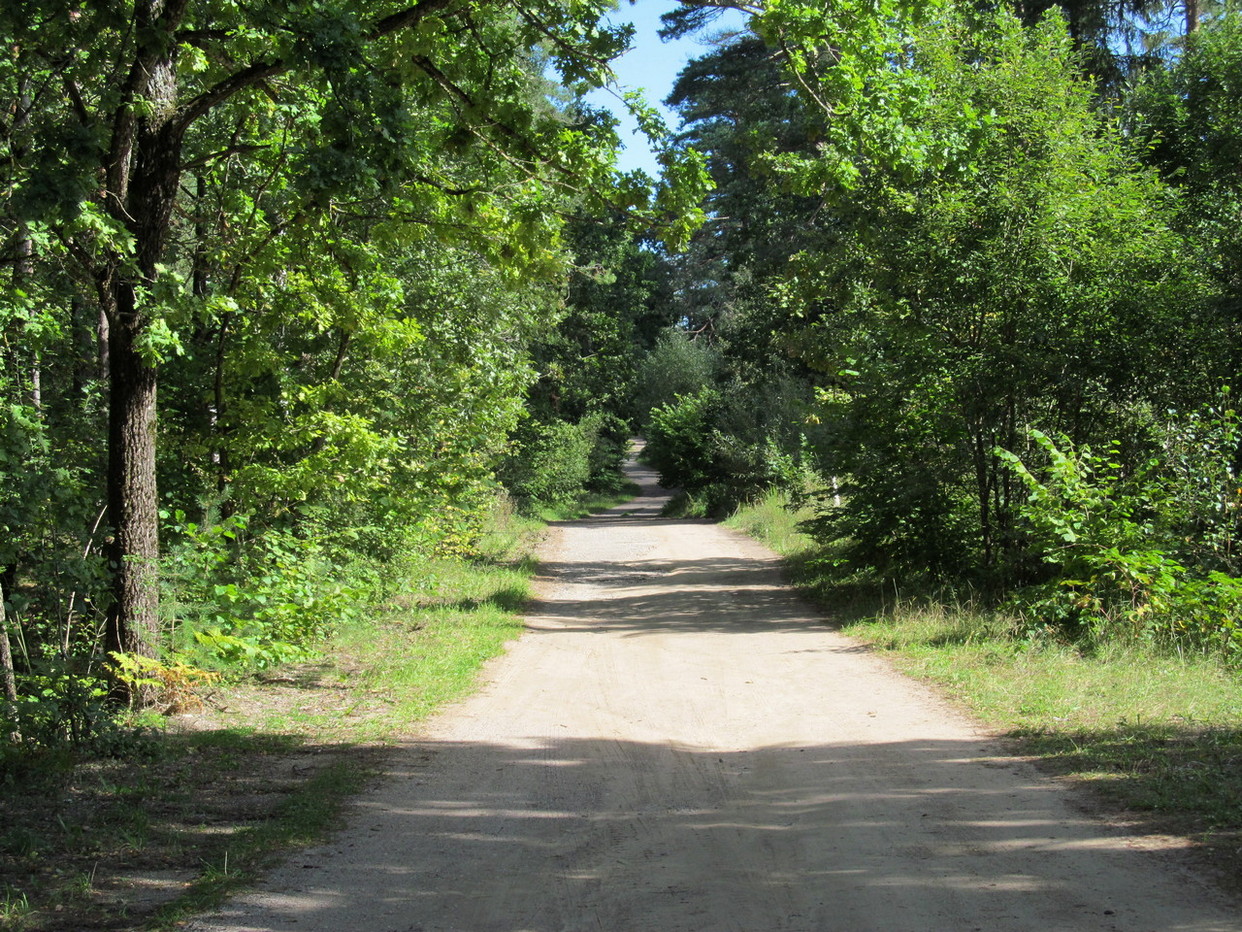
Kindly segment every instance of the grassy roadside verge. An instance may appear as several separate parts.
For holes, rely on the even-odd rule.
[[[1140,831],[1186,839],[1227,888],[1242,893],[1242,674],[1211,657],[1175,655],[1142,644],[1076,645],[1053,640],[1015,619],[973,605],[925,599],[883,600],[832,578],[832,571],[817,563],[818,547],[797,529],[800,518],[778,494],[734,514],[727,524],[759,539],[786,558],[791,581],[825,609],[844,631],[891,657],[902,670],[933,683],[1049,771],[1091,793],[1107,813],[1135,824]]]
[[[111,755],[48,754],[0,772],[0,929],[27,932],[170,929],[250,884],[280,853],[315,842],[336,824],[343,804],[371,780],[393,745],[439,707],[472,691],[482,665],[522,632],[521,612],[536,565],[532,552],[544,526],[539,520],[511,518],[484,544],[484,557],[425,560],[392,600],[361,621],[336,632],[313,661],[266,670],[201,691],[202,705],[136,732],[119,731]],[[567,519],[630,499],[624,491],[542,516],[544,520]]]

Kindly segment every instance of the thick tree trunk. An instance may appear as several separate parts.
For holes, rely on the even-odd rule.
[[[106,649],[155,657],[159,639],[158,603],[158,504],[155,467],[157,377],[155,368],[139,353],[136,343],[145,323],[134,306],[134,287],[122,282],[117,289],[117,311],[111,323],[109,338],[110,374],[108,508],[112,524],[113,602],[107,619]]]
[[[176,46],[168,40],[184,13],[188,0],[141,0],[135,6],[135,23],[141,37],[139,51],[128,80],[131,93],[146,100],[147,112],[139,118],[126,106],[115,112],[107,176],[115,215],[134,235],[136,272],[124,261],[114,261],[101,277],[101,295],[108,318],[109,422],[107,509],[113,532],[111,547],[113,598],[107,618],[105,639],[107,650],[156,657],[159,645],[159,556],[156,457],[157,373],[155,363],[140,351],[141,341],[151,323],[151,308],[140,306],[139,295],[157,281],[181,174],[180,153],[184,128],[174,120],[177,99]],[[125,691],[131,703],[144,705],[148,697]]]

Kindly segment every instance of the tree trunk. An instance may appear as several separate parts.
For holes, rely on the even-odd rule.
[[[201,173],[195,176],[195,243],[193,257],[192,292],[196,297],[203,298],[209,294],[208,250],[208,236],[207,225],[204,214],[207,197],[207,182]]]
[[[184,127],[174,119],[177,99],[176,45],[168,40],[183,16],[188,0],[143,0],[135,5],[135,23],[142,40],[129,80],[133,96],[146,101],[146,114],[138,118],[127,105],[115,112],[107,175],[113,213],[133,233],[136,270],[118,256],[100,276],[101,296],[108,319],[109,415],[107,505],[113,532],[111,551],[113,600],[108,613],[105,635],[106,650],[155,657],[159,646],[159,557],[156,452],[157,373],[155,363],[139,349],[151,322],[151,309],[139,305],[139,296],[157,282],[181,175],[180,156]],[[144,705],[149,697],[117,688],[133,704]]]
[[[98,319],[97,330],[98,351],[97,360],[97,376],[99,380],[105,382],[110,379],[110,336],[111,326],[106,312],[101,308]]]
[[[994,551],[994,533],[991,508],[991,494],[992,476],[989,468],[990,450],[987,427],[981,422],[973,426],[972,443],[976,483],[976,493],[979,509],[980,539],[984,570],[990,574],[993,569]]]
[[[222,433],[221,425],[226,403],[225,388],[225,375],[226,347],[233,315],[230,311],[222,315],[217,337],[213,379],[213,393],[210,411],[210,426],[213,446],[211,454],[211,461],[216,477],[217,492],[222,496],[228,490],[229,480],[229,457]],[[232,517],[234,506],[230,500],[223,500],[221,504],[221,518]]]
[[[34,263],[34,245],[26,226],[23,222],[19,227],[19,237],[16,247],[16,255],[13,270],[13,282],[15,289],[22,291],[33,277]],[[37,348],[31,355],[29,374],[30,392],[30,403],[37,415],[42,416],[43,406],[41,376],[41,360]]]
[[[154,366],[140,355],[136,342],[145,324],[134,305],[134,288],[123,282],[117,288],[117,311],[111,322],[109,338],[110,373],[108,510],[112,525],[113,602],[107,618],[106,650],[155,657],[159,636],[158,605],[158,503],[155,466],[157,377]]]
[[[11,723],[8,735],[10,741],[17,744],[22,739],[16,719],[15,708],[18,697],[16,687],[16,682],[10,642],[8,637],[7,618],[4,601],[5,590],[0,585],[0,676],[3,680],[4,699],[9,707],[7,717]]]

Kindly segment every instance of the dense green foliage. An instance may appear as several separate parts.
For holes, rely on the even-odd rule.
[[[709,341],[717,356],[710,380],[651,412],[649,456],[669,481],[717,513],[773,487],[818,501],[811,529],[842,569],[872,579],[974,588],[1068,635],[1089,631],[1235,652],[1238,601],[1236,469],[1240,450],[1228,393],[1239,362],[1238,113],[1242,111],[1242,35],[1230,8],[1182,10],[1191,35],[1169,36],[1148,55],[1124,56],[1124,24],[1153,31],[1171,10],[1082,4],[1048,12],[981,12],[948,2],[910,4],[870,0],[823,6],[784,0],[765,4],[744,36],[689,65],[671,98],[687,120],[682,139],[702,150],[717,181],[706,224],[677,263],[685,330]]]
[[[1052,19],[1031,31],[1003,17],[986,29],[939,23],[914,35],[926,56],[916,63],[937,90],[915,126],[927,145],[950,153],[951,160],[896,178],[883,164],[862,164],[868,183],[853,190],[852,221],[829,255],[802,267],[783,300],[806,322],[794,338],[797,353],[831,381],[821,403],[834,428],[833,469],[850,476],[850,508],[843,512],[841,529],[857,542],[860,558],[873,565],[917,563],[941,573],[1007,574],[1015,554],[1015,489],[992,450],[1019,450],[1025,425],[1061,430],[1082,441],[1126,429],[1140,405],[1158,410],[1185,402],[1187,368],[1211,383],[1220,372],[1216,359],[1191,356],[1205,327],[1218,329],[1201,300],[1201,279],[1182,241],[1172,231],[1166,193],[1123,152],[1120,141],[1091,109],[1090,88],[1068,68],[1069,47],[1060,24]],[[1180,367],[1169,368],[1161,357],[1167,340],[1186,348]]]
[[[110,692],[148,701],[165,665],[264,665],[296,657],[437,553],[470,554],[496,507],[566,508],[584,491],[613,491],[629,433],[646,430],[650,461],[704,513],[721,513],[772,488],[815,503],[814,532],[846,573],[976,588],[1067,632],[1108,630],[1235,651],[1238,436],[1227,393],[1242,358],[1242,193],[1236,168],[1242,145],[1242,33],[1229,6],[1082,3],[986,10],[949,2],[770,0],[683,71],[669,99],[683,123],[671,137],[639,100],[630,105],[661,146],[662,181],[616,173],[614,119],[583,102],[628,38],[603,20],[605,2],[263,4],[140,0],[78,10],[27,0],[0,13],[8,56],[0,65],[0,257],[4,261],[0,316],[0,652],[8,733],[22,741],[84,735]],[[705,28],[725,4],[685,2],[665,18],[671,35]]]
[[[444,1],[262,4],[141,0],[78,8],[27,0],[0,12],[7,57],[0,64],[0,260],[0,583],[6,734],[38,742],[25,707],[99,703],[107,692],[153,702],[160,664],[265,665],[304,655],[309,645],[400,583],[408,566],[441,552],[469,555],[508,481],[520,500],[559,501],[588,487],[615,485],[635,361],[666,320],[658,303],[661,273],[639,234],[676,243],[695,226],[704,181],[695,155],[664,147],[664,181],[617,174],[615,118],[586,106],[582,94],[608,80],[608,61],[624,49],[629,31],[600,21],[609,4],[530,0],[480,6]],[[77,739],[83,729],[69,723],[47,728]],[[619,283],[607,295],[590,283]]]

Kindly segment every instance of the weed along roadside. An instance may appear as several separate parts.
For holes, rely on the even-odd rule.
[[[422,561],[399,593],[370,612],[356,613],[304,661],[229,676],[182,698],[184,705],[166,718],[150,717],[118,723],[88,751],[67,746],[23,758],[5,757],[0,802],[0,928],[17,932],[82,932],[86,930],[171,928],[254,881],[259,871],[284,852],[309,844],[334,826],[342,804],[365,785],[390,748],[437,708],[470,692],[482,665],[522,632],[521,611],[536,564],[532,554],[543,524],[509,514],[492,528],[475,556],[445,556]],[[628,492],[592,502],[607,505],[628,497]],[[582,510],[576,501],[564,508],[566,518]]]
[[[1242,674],[1217,657],[1182,653],[1147,643],[1073,643],[1024,626],[1019,619],[967,603],[917,594],[887,599],[843,580],[821,548],[798,528],[806,516],[775,492],[756,504],[740,508],[726,523],[767,544],[784,557],[790,581],[830,613],[843,632],[888,655],[905,672],[932,683],[1049,772],[1081,789],[1106,818],[1140,826],[1156,846],[1189,847],[1226,889],[1242,891]]]

